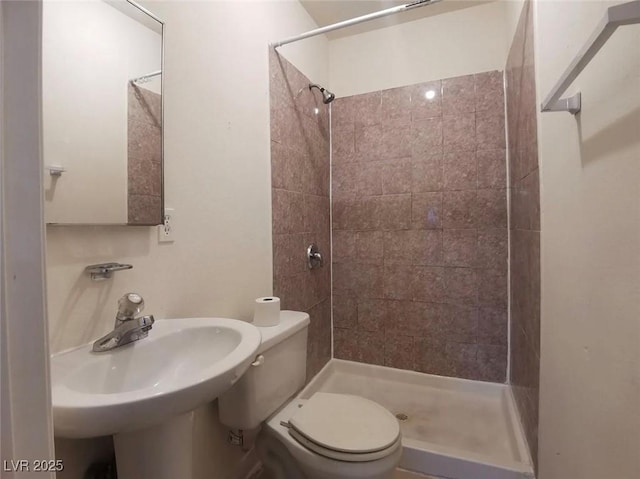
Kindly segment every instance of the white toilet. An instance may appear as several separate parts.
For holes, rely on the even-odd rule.
[[[262,425],[262,429],[256,441],[256,448],[264,465],[276,479],[391,479],[402,453],[400,429],[397,419],[386,409],[374,402],[357,396],[317,392],[307,399],[291,399],[304,386],[306,371],[307,333],[309,322],[309,314],[282,310],[279,326],[261,328],[262,342],[255,362],[234,386],[219,398],[220,421],[234,430],[254,431]]]

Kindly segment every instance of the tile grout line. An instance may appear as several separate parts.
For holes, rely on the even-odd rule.
[[[334,299],[333,288],[333,261],[334,257],[333,246],[333,193],[332,182],[333,136],[332,113],[332,103],[328,104],[329,116],[329,236],[330,262],[329,266],[330,270],[330,317],[331,339],[331,349],[330,360],[335,357],[334,344],[334,307],[333,303]]]
[[[503,72],[504,110],[505,153],[505,169],[506,191],[507,215],[507,363],[505,384],[511,385],[511,338],[512,318],[511,311],[512,307],[511,302],[511,229],[511,197],[510,190],[511,186],[510,181],[510,161],[509,132],[507,100],[507,65]]]

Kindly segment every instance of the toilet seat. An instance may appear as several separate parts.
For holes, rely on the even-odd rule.
[[[316,453],[329,458],[347,462],[360,462],[377,460],[386,456],[396,449],[400,439],[400,429],[397,419],[385,408],[374,402],[358,396],[328,393],[316,393],[300,408],[293,413],[289,420],[289,434],[304,447]]]

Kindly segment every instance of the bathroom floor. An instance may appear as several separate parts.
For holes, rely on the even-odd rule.
[[[392,479],[442,479],[435,476],[430,476],[408,471],[397,469]],[[268,472],[263,470],[258,476],[251,479],[274,479]]]

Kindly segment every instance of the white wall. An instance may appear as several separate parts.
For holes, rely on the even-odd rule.
[[[329,69],[330,75],[330,89],[338,96],[347,96],[427,81],[493,70],[504,70],[509,44],[506,22],[507,2],[500,1],[483,4],[414,21],[330,41]]]
[[[269,129],[267,41],[303,31],[315,25],[297,1],[281,2],[149,2],[148,7],[166,21],[165,82],[165,176],[166,204],[176,209],[176,243],[158,245],[155,227],[47,227],[48,275],[52,349],[56,351],[84,343],[111,329],[117,299],[127,291],[137,291],[145,297],[148,312],[161,317],[216,315],[251,319],[252,299],[272,292]],[[317,37],[284,52],[307,74],[326,82],[326,40]],[[110,260],[132,263],[135,269],[115,274],[111,281],[92,283],[83,272],[85,265]]]
[[[42,6],[40,2],[3,1],[0,5],[0,274],[0,363],[0,405],[1,415],[0,442],[3,461],[53,459],[53,431],[49,375],[44,274],[44,231],[41,181],[42,169],[40,142],[41,110],[41,64],[41,22]],[[55,477],[53,473],[7,472],[3,464],[2,477],[13,478]]]
[[[568,95],[581,90],[583,97],[583,112],[576,118],[567,113],[545,113],[538,116],[539,153],[541,174],[542,321],[541,356],[539,479],[565,479],[640,478],[640,262],[640,48],[640,27],[627,25],[616,32],[569,89]],[[575,54],[584,45],[611,2],[557,2],[537,1],[535,5],[538,101],[545,97]]]
[[[144,5],[165,21],[165,173],[166,205],[176,209],[175,243],[158,245],[155,227],[109,227],[49,226],[47,230],[47,271],[51,348],[56,351],[87,342],[112,329],[117,298],[129,291],[139,292],[146,299],[146,312],[160,317],[226,316],[247,320],[251,318],[253,298],[272,294],[272,269],[268,71],[267,42],[316,27],[305,10],[295,1],[259,2],[148,2]],[[225,431],[216,425],[215,416],[200,410],[214,433],[204,434],[198,441],[203,444],[218,444],[208,450],[207,465],[196,467],[219,479],[232,477],[242,455],[240,449],[224,446]],[[323,38],[317,38],[282,50],[304,72],[320,82],[327,80],[327,43]],[[112,260],[131,263],[135,269],[115,274],[113,279],[100,283],[92,283],[83,272],[85,265]],[[206,467],[215,468],[215,475]]]
[[[504,3],[505,13],[505,29],[506,53],[507,56],[513,41],[525,0],[499,0]]]
[[[61,165],[68,170],[60,177],[45,176],[45,202],[47,223],[127,224],[127,200],[127,97],[129,80],[161,69],[161,36],[101,0],[67,2],[50,1],[44,2],[43,19],[43,153],[45,165]]]

